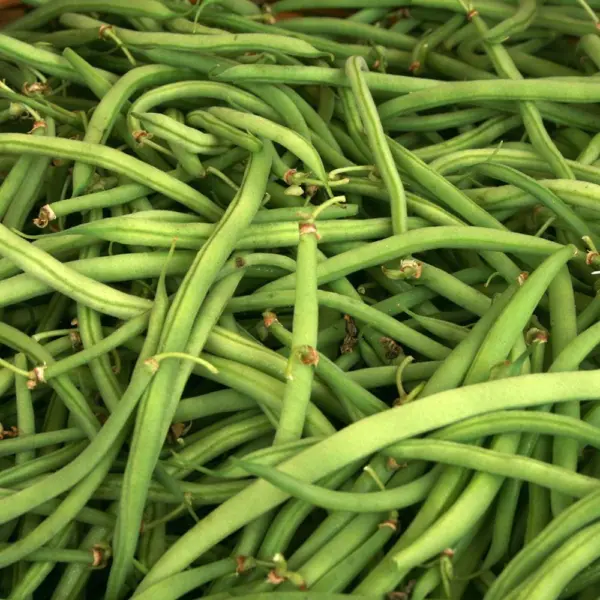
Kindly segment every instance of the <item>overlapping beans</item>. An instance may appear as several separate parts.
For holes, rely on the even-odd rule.
[[[203,0],[0,0],[0,598],[31,600],[226,600],[405,600],[596,600],[600,586],[600,296],[598,292],[600,221],[600,0],[374,0]]]

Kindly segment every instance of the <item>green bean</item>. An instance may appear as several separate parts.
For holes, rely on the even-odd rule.
[[[348,37],[353,39],[368,40],[382,45],[405,50],[410,49],[414,44],[413,39],[409,36],[365,23],[357,23],[351,20],[322,17],[304,17],[302,18],[287,19],[278,23],[278,27],[289,31],[312,34],[335,33],[336,37]]]
[[[107,190],[92,193],[68,199],[60,200],[44,206],[40,209],[39,222],[39,226],[43,226],[45,222],[50,221],[77,212],[84,212],[96,208],[102,208],[126,204],[139,198],[145,197],[151,190],[143,185],[137,184],[126,184]]]
[[[240,451],[239,455],[248,460],[254,461],[260,464],[278,464],[297,453],[298,451],[313,444],[323,438],[311,437],[275,446],[271,446],[250,452],[246,452]],[[216,470],[211,470],[211,474],[220,478],[241,478],[248,477],[248,473],[234,462],[235,457],[230,456],[223,462],[223,466]]]
[[[299,223],[299,238],[297,254],[297,268],[296,272],[298,276],[294,304],[294,318],[288,380],[286,384],[282,408],[275,437],[274,444],[289,442],[301,437],[305,419],[306,409],[310,400],[311,390],[314,368],[319,359],[317,352],[318,314],[317,285],[315,273],[317,262],[317,242],[318,230],[313,221]]]
[[[565,265],[559,272],[549,288],[550,314],[550,331],[552,342],[552,353],[555,360],[559,357],[564,349],[577,338],[577,321],[572,280],[568,269]],[[577,467],[579,444],[568,440],[554,440],[553,445],[553,463],[575,471]],[[551,494],[551,502],[553,513],[557,514],[566,508],[570,503],[570,498],[555,494]],[[555,411],[559,414],[580,418],[580,408],[578,403],[572,403],[564,406],[557,407]]]
[[[276,111],[262,100],[249,93],[226,84],[204,81],[179,81],[175,83],[169,83],[153,89],[140,96],[132,105],[128,115],[128,123],[131,130],[139,129],[138,122],[133,116],[133,112],[144,113],[158,104],[174,99],[204,97],[223,99],[231,102],[266,118],[274,119],[278,117]]]
[[[205,154],[220,154],[227,148],[225,144],[215,136],[210,134],[205,134],[183,124],[179,123],[175,120],[165,115],[158,113],[150,113],[146,112],[141,114],[132,112],[132,115],[140,120],[148,133],[167,140],[182,145],[187,151]]]
[[[573,173],[547,132],[544,126],[541,115],[536,105],[529,102],[521,102],[520,107],[520,112],[523,119],[523,123],[532,143],[536,150],[548,163],[553,171],[557,176],[569,179],[574,179]],[[484,43],[484,47],[496,70],[501,75],[513,79],[522,79],[522,75],[515,66],[510,56],[501,44],[492,44]],[[484,36],[489,30],[483,19],[477,14],[472,19],[479,33]]]
[[[238,566],[235,558],[228,558],[208,565],[204,565],[166,579],[151,587],[146,591],[135,595],[141,600],[157,597],[156,594],[167,600],[171,599],[174,600],[215,579],[222,576],[235,573]]]
[[[294,499],[288,503],[279,513],[268,530],[257,554],[258,558],[265,559],[270,559],[279,552],[285,552],[295,530],[310,514],[315,509],[312,505],[301,500]],[[335,489],[347,482],[356,469],[356,465],[352,464],[322,480],[321,484],[327,489]],[[262,585],[258,583],[257,590],[262,589]],[[285,590],[285,584],[281,587],[281,591]]]
[[[304,66],[291,69],[282,65],[237,65],[217,70],[210,75],[217,81],[238,82],[275,83],[302,85],[328,85],[338,87],[350,87],[350,82],[344,70],[317,66]],[[384,91],[394,94],[404,94],[438,86],[438,82],[434,80],[420,79],[398,75],[391,75],[373,72],[367,72],[364,76],[369,87],[373,91]]]
[[[436,456],[441,460],[451,462],[455,461],[462,466],[478,464],[477,468],[492,469],[494,473],[509,475],[512,469],[512,477],[521,477],[552,488],[567,491],[570,486],[564,485],[567,471],[556,467],[550,467],[547,472],[547,465],[523,457],[511,456],[507,453],[468,447],[469,455],[472,451],[474,463],[467,460],[467,452],[463,453],[465,457],[457,458],[461,453],[460,449],[450,448],[444,442],[444,449],[440,446],[439,452],[427,450],[424,443],[422,451],[417,447],[422,443],[418,441],[402,442],[409,447],[414,446],[415,451],[400,452],[397,456],[393,451],[394,457],[401,458],[412,456],[419,458]],[[393,559],[399,571],[398,578],[405,572],[417,557],[428,555],[439,544],[444,544],[447,539],[457,535],[465,524],[450,520],[455,510],[464,510],[463,502],[466,506],[467,500],[473,505],[472,499],[465,493],[457,503],[419,540],[396,555]],[[592,491],[588,484],[581,480],[582,487],[572,486],[571,493],[577,488],[582,496]],[[449,537],[441,540],[442,526],[444,535]],[[467,489],[474,489],[474,480]],[[550,471],[554,469],[555,476],[550,477]],[[546,471],[549,476],[541,476],[542,471]],[[513,465],[513,469],[506,468],[509,463]],[[475,480],[481,481],[481,473]],[[481,514],[479,507],[476,514]],[[495,466],[491,465],[497,459]],[[436,536],[438,528],[440,533]],[[479,455],[475,460],[474,455]]]
[[[74,427],[61,430],[38,433],[32,435],[22,436],[12,439],[4,440],[0,446],[0,456],[4,456],[34,450],[61,443],[75,442],[83,439],[86,435],[79,429]]]
[[[278,600],[348,600],[348,594],[340,594],[320,592],[303,592],[277,592]],[[270,592],[259,592],[257,593],[250,593],[244,596],[249,600],[267,600],[271,597]],[[224,597],[218,594],[212,595],[202,596],[208,600],[222,600]],[[364,596],[358,595],[355,600],[372,600],[371,596]],[[200,598],[196,598],[195,600],[200,600]]]
[[[237,127],[245,129],[255,134],[278,142],[288,149],[302,160],[315,174],[323,182],[327,182],[327,176],[320,158],[308,140],[306,140],[300,135],[262,117],[257,115],[252,115],[235,110],[222,107],[211,107],[208,112]]]
[[[190,36],[184,33],[150,32],[136,31],[115,26],[114,33],[123,43],[129,46],[135,46],[142,49],[149,48],[171,49],[191,51],[205,51],[217,53],[240,52],[251,51],[280,52],[288,55],[309,58],[316,58],[327,56],[327,52],[323,52],[302,40],[292,40],[282,35],[268,34],[218,34],[207,36]]]
[[[559,547],[562,541],[567,539],[584,526],[593,521],[595,513],[595,503],[598,493],[594,491],[573,504],[563,512],[513,558],[488,591],[489,600],[494,600],[502,596],[522,582],[531,571],[537,566],[554,550]]]
[[[74,550],[56,550],[57,546],[53,544],[51,548],[36,550],[27,558],[33,562],[41,562],[52,561],[54,558],[54,562],[79,562],[91,566],[93,562],[94,558],[91,552],[85,552]],[[71,535],[73,531],[68,531],[69,535]]]
[[[563,401],[589,397],[597,376],[593,370],[574,374],[566,373],[559,374],[529,375],[518,378],[494,381],[467,387],[458,391],[449,391],[426,398],[416,403],[410,403],[396,409],[368,417],[350,426],[297,455],[282,467],[283,472],[289,473],[291,469],[295,476],[310,482],[334,470],[403,438],[471,416],[509,407],[543,405],[550,401]],[[156,579],[164,577],[188,563],[218,540],[283,501],[287,496],[264,483],[256,482],[230,501],[217,508],[209,521],[202,521],[180,539],[178,543],[171,547],[152,569],[142,584],[142,590]],[[344,456],[323,451],[331,444],[345,448]],[[413,413],[418,414],[418,427],[414,430],[409,415]],[[254,504],[247,502],[257,493],[261,501]],[[245,507],[243,516],[235,507],[239,503]],[[215,518],[222,513],[229,515],[226,521]],[[425,409],[431,402],[435,408],[432,412]],[[396,419],[402,422],[402,432],[397,428]],[[452,413],[443,411],[447,403]],[[347,443],[347,439],[353,438],[353,442]],[[376,430],[377,436],[371,435]]]
[[[47,140],[35,138],[22,134],[0,134],[0,152],[5,153],[19,152],[25,154],[38,154],[53,156],[59,158],[74,159],[78,158],[127,176],[160,192],[180,202],[210,219],[216,220],[221,214],[221,210],[207,198],[180,181],[132,157],[110,148],[73,140],[59,139]]]
[[[303,133],[308,133],[310,137],[310,131],[318,132],[323,141],[337,151],[342,151],[337,143],[326,122],[312,106],[297,92],[289,86],[280,86],[281,91],[294,103],[308,126]]]
[[[37,198],[37,186],[39,182],[43,177],[43,172],[47,166],[47,159],[28,155],[20,157],[11,169],[8,175],[4,180],[0,189],[0,215],[4,221],[6,214],[14,204],[14,199],[20,188],[23,184],[27,182],[27,177],[31,169],[35,167],[39,171],[41,166],[44,166],[42,172],[37,173],[37,177],[33,180],[34,186],[33,190],[28,190],[30,198],[35,202]],[[49,133],[47,124],[44,126],[37,127],[32,130],[31,135],[38,136],[45,135]]]
[[[36,591],[41,585],[60,559],[67,560],[76,558],[69,551],[65,551],[64,548],[69,542],[75,532],[75,525],[72,523],[66,527],[54,538],[48,543],[48,555],[39,557],[40,562],[30,565],[11,593],[14,598],[21,598],[26,597]],[[79,556],[75,559],[86,560],[87,564],[93,564],[94,557],[90,553],[86,553],[86,556]]]
[[[421,263],[421,273],[418,281],[423,284],[428,288],[435,292],[441,296],[450,300],[456,304],[477,315],[485,315],[491,304],[490,300],[456,277],[438,268],[428,264]]]
[[[72,413],[77,423],[89,438],[93,438],[98,430],[98,424],[83,396],[67,376],[62,375],[56,378],[51,385],[59,395],[61,399]],[[0,338],[2,342],[14,348],[30,357],[39,365],[50,364],[54,362],[52,355],[41,345],[21,332],[5,324],[0,324]]]
[[[146,341],[138,364],[139,366],[120,402],[107,421],[94,438],[93,442],[73,461],[54,474],[53,479],[45,479],[0,501],[0,512],[2,519],[10,520],[41,504],[45,501],[56,497],[74,485],[73,491],[87,490],[90,479],[94,484],[89,491],[90,495],[104,478],[105,472],[98,466],[104,464],[107,470],[124,439],[125,428],[132,412],[143,394],[153,373],[144,365],[144,361],[153,353],[153,347],[156,343],[166,308],[166,296],[159,294],[155,300]],[[62,518],[62,513],[56,511],[57,518]],[[74,501],[79,495],[75,493]]]
[[[412,318],[427,331],[433,335],[447,342],[452,346],[456,346],[465,339],[469,332],[466,328],[456,324],[447,322],[442,319],[438,319],[407,311]]]
[[[479,470],[500,475],[507,475],[535,482],[557,490],[570,490],[573,494],[583,496],[597,487],[592,478],[572,474],[568,476],[566,470],[541,463],[528,458],[442,441],[410,440],[393,445],[385,451],[394,457],[401,460],[418,458],[428,460],[434,460],[461,466],[476,466]],[[252,463],[242,460],[238,463],[247,471],[266,480],[287,492],[319,506],[332,509],[362,512],[391,509],[404,501],[405,496],[396,496],[402,488],[398,488],[384,492],[373,492],[366,495],[350,496],[345,492],[325,492],[317,486],[311,485],[283,473],[272,467]],[[414,485],[416,497],[423,498],[436,478],[426,474],[422,480],[415,480]],[[406,488],[405,492],[407,501],[414,502],[413,498]],[[336,498],[339,504],[334,504]]]
[[[73,0],[58,0],[58,2],[48,3],[36,9],[18,21],[18,26],[20,30],[39,27],[64,12],[75,10],[82,12],[93,12],[99,10],[104,10],[122,15],[143,16],[164,20],[176,17],[180,12],[169,9],[161,3],[153,0],[144,3],[135,2],[127,7],[114,0],[84,0],[79,4]],[[16,29],[8,25],[5,30]]]
[[[534,255],[548,255],[560,249],[560,245],[549,241],[519,234],[476,227],[437,227],[405,233],[401,236],[395,236],[339,254],[318,265],[317,270],[319,286],[364,268],[375,266],[400,257],[436,248],[472,248],[476,246],[478,250],[509,251],[523,252]],[[291,289],[295,283],[295,276],[291,275],[265,286],[260,291]]]
[[[575,534],[549,557],[536,573],[531,576],[521,584],[520,596],[533,598],[537,600],[544,597],[549,598],[557,598],[564,587],[574,576],[597,559],[600,552],[598,545],[598,532],[600,526],[596,524],[588,526]]]
[[[379,512],[409,506],[423,499],[434,482],[435,477],[429,474],[406,485],[380,492],[360,493],[328,491],[318,486],[308,484],[273,468],[241,460],[237,463],[246,471],[271,483],[290,494],[314,505],[331,510],[336,510],[356,512]]]
[[[370,146],[364,138],[365,131],[364,120],[359,109],[359,99],[352,89],[348,90],[341,87],[338,91],[340,98],[341,111],[348,133],[345,143],[344,150],[349,153],[352,151],[351,157],[359,163],[365,163],[369,164],[374,161]],[[341,141],[345,136],[339,128],[334,131],[334,135]],[[374,131],[373,126],[370,131]]]
[[[386,129],[389,131],[439,131],[445,129],[452,129],[456,127],[462,127],[497,116],[497,111],[486,108],[470,108],[454,110],[446,113],[439,113],[432,115],[412,116],[400,117],[389,119],[386,123]]]
[[[580,421],[571,417],[559,415],[547,414],[541,412],[527,413],[523,411],[515,411],[511,413],[498,413],[484,417],[479,417],[444,429],[431,435],[432,438],[454,441],[467,441],[477,439],[493,433],[510,432],[531,432],[563,436],[567,438],[578,439],[582,442],[595,446],[599,442],[595,438],[593,429],[589,429]],[[585,434],[583,428],[587,430]]]
[[[56,260],[9,231],[6,227],[0,225],[0,234],[2,238],[0,245],[0,253],[14,262],[25,271],[32,274],[38,279],[49,284],[52,288],[62,292],[85,305],[114,316],[127,318],[140,313],[149,303],[94,281],[67,268]]]
[[[596,294],[588,306],[577,315],[577,319],[576,321],[578,333],[581,333],[597,321],[600,316],[600,297]]]
[[[67,60],[57,55],[51,51],[35,45],[26,43],[4,34],[0,34],[0,55],[9,57],[14,60],[23,62],[59,78],[85,84],[85,80],[74,70]],[[117,76],[110,72],[99,69],[97,70],[112,82],[117,81]]]
[[[550,492],[546,489],[530,483],[528,491],[531,500],[528,509],[527,521],[524,541],[529,542],[537,536],[551,520]],[[549,462],[551,451],[550,438],[543,436],[538,439],[532,455],[535,459]]]
[[[526,30],[535,18],[538,7],[536,1],[526,0],[520,0],[518,8],[513,15],[495,26],[486,33],[485,39],[493,43],[498,43],[516,33],[519,33]]]
[[[147,253],[126,254],[113,257],[102,257],[78,260],[67,264],[66,269],[72,268],[75,273],[90,276],[89,280],[104,281],[128,281],[158,276],[168,257],[168,252],[149,252]],[[2,299],[7,305],[11,305],[24,299],[33,298],[52,291],[54,287],[27,274],[17,275],[16,282],[12,279],[7,279],[3,286],[6,292]],[[179,250],[167,267],[169,274],[184,274],[193,260],[193,253]],[[135,304],[140,308],[132,315],[137,316],[147,311],[151,302],[135,296],[128,297],[137,299]],[[113,289],[104,285],[112,296]],[[19,283],[21,287],[14,287],[14,283]],[[90,237],[91,242],[97,241]],[[106,314],[111,314],[109,309]]]
[[[20,436],[30,436],[35,434],[35,416],[31,391],[28,386],[28,380],[22,377],[15,377],[15,387],[17,418],[17,426]],[[24,464],[34,459],[35,455],[35,451],[29,450],[16,454],[15,459],[16,465]],[[27,358],[22,354],[18,354],[15,358],[14,364],[16,368],[27,371]]]
[[[202,127],[219,138],[229,141],[250,151],[255,152],[259,151],[261,147],[261,143],[255,136],[233,126],[205,111],[201,110],[196,110],[189,113],[186,117],[187,122],[194,127]]]
[[[186,69],[179,69],[157,65],[147,65],[132,70],[121,78],[104,96],[94,111],[83,139],[86,142],[93,144],[107,141],[112,129],[119,121],[121,112],[128,107],[128,99],[136,90],[152,84],[159,85],[183,78],[192,76],[193,72]],[[80,195],[87,187],[94,173],[94,169],[92,165],[81,162],[77,162],[74,168],[73,177],[73,190],[75,195]],[[125,142],[131,142],[134,148],[138,146],[133,139],[129,140],[125,134]],[[123,133],[127,134],[127,127]]]
[[[291,33],[282,28],[232,16],[212,16],[203,18],[207,22],[229,28],[237,31],[263,33],[276,33],[282,36],[290,35],[301,40],[309,43],[322,51],[333,55],[340,60],[346,59],[357,55],[373,61],[376,66],[381,57],[389,65],[397,68],[406,69],[410,66],[410,53],[392,48],[378,48],[376,52],[369,48],[358,44],[343,44],[324,38],[297,32]],[[442,54],[432,53],[430,59],[431,64],[438,70],[443,71],[456,78],[463,78],[467,76],[474,79],[487,79],[492,77],[488,72],[472,67]]]
[[[67,372],[79,366],[86,364],[96,357],[108,353],[122,344],[127,340],[141,333],[146,330],[150,317],[150,313],[145,313],[137,317],[131,319],[124,324],[113,333],[104,338],[97,341],[94,345],[79,352],[56,362],[46,368],[44,372],[44,378],[48,380]],[[81,325],[81,319],[79,319],[79,325]]]
[[[161,352],[178,352],[189,347],[192,326],[215,275],[227,258],[241,230],[249,224],[258,210],[265,191],[266,180],[271,164],[270,156],[264,150],[252,155],[248,169],[253,176],[248,178],[216,230],[198,254],[178,292],[168,313],[160,347]],[[126,490],[131,499],[122,505],[122,512],[117,537],[121,544],[117,564],[113,563],[109,580],[107,598],[111,598],[118,594],[130,569],[138,536],[137,524],[132,531],[130,524],[140,522],[147,486],[165,434],[190,371],[185,368],[178,372],[183,383],[168,405],[164,403],[164,390],[172,390],[171,385],[178,371],[176,361],[167,361],[159,370],[148,393],[134,432],[136,450],[131,452],[125,475],[127,482]],[[190,352],[197,356],[202,349],[205,337]]]
[[[197,155],[192,152],[187,151],[183,146],[175,141],[168,141],[169,148],[177,160],[182,170],[192,177],[199,178],[204,178],[206,175],[206,170]],[[165,111],[165,115],[173,119],[181,124],[185,124],[185,117],[184,113],[174,108],[169,108]]]
[[[268,419],[263,415],[259,415],[244,420],[238,423],[234,423],[228,426],[224,426],[211,435],[206,435],[196,443],[189,443],[186,447],[166,462],[167,471],[177,479],[185,479],[193,470],[192,465],[201,467],[204,463],[241,444],[256,438],[272,431],[272,427]]]
[[[385,545],[395,533],[396,529],[393,519],[388,519],[379,525],[379,530],[374,533],[368,540],[338,564],[326,575],[318,580],[311,588],[315,591],[324,591],[333,592],[343,590],[353,579]]]
[[[9,486],[14,486],[19,483],[29,481],[40,475],[44,475],[62,467],[79,454],[86,445],[84,442],[79,444],[72,444],[61,449],[43,456],[28,461],[22,464],[18,464],[10,468],[4,469],[0,477],[0,485]]]
[[[308,586],[312,589],[315,582],[331,569],[349,556],[367,540],[375,527],[386,516],[381,513],[359,515],[355,516],[351,513],[334,513],[328,526],[321,528],[320,535],[311,538],[313,545],[317,544],[315,553],[302,563],[299,571]],[[385,468],[382,457],[375,457],[366,468],[373,484],[372,476],[377,477],[381,484],[386,484],[392,475],[391,471]],[[352,490],[367,490],[373,487],[364,477],[368,473],[363,472],[352,486]],[[295,568],[301,558],[300,553],[296,552],[288,560],[289,568]],[[282,591],[290,588],[290,584],[286,583],[281,586]],[[306,550],[309,546],[305,545],[303,549]],[[401,478],[396,475],[396,481]],[[391,529],[394,523],[389,523]],[[403,482],[398,481],[398,486]]]
[[[485,381],[489,376],[489,372],[492,366],[505,359],[517,338],[521,333],[540,299],[545,291],[559,271],[573,255],[575,249],[571,247],[566,247],[544,261],[531,275],[516,293],[488,332],[486,339],[482,344],[465,378],[470,383]]]
[[[56,240],[59,236],[85,234],[97,239],[132,244],[144,242],[150,246],[168,248],[173,237],[178,237],[178,247],[185,249],[199,249],[215,230],[216,226],[203,223],[170,223],[144,219],[152,213],[141,212],[131,215],[104,219],[96,224],[92,223],[80,225],[55,235]],[[262,212],[257,215],[255,222],[244,234],[236,244],[236,249],[245,250],[260,248],[277,248],[297,245],[300,238],[297,225],[293,222],[270,223],[271,217],[263,224]],[[386,238],[391,232],[391,220],[387,219],[352,220],[348,219],[342,224],[325,222],[320,225],[319,232],[323,243],[347,240],[377,239]],[[294,210],[295,220],[301,221],[310,214],[310,210]],[[424,224],[420,218],[410,217],[409,224],[411,229],[417,229]]]
[[[407,210],[403,184],[395,167],[392,155],[385,139],[385,135],[377,113],[377,109],[361,72],[369,70],[366,62],[360,57],[352,57],[346,64],[346,71],[351,83],[352,89],[369,143],[369,147],[375,158],[375,163],[387,189],[390,199],[392,223],[394,234],[403,234],[407,229]]]
[[[387,120],[400,115],[445,106],[452,103],[467,102],[472,103],[477,101],[492,100],[512,100],[525,101],[548,100],[564,103],[570,102],[585,103],[591,103],[596,102],[600,89],[592,82],[582,79],[568,81],[557,79],[550,88],[541,80],[517,80],[504,79],[491,82],[459,82],[445,83],[434,88],[429,88],[387,101],[380,105],[378,109],[381,118],[385,126]]]
[[[319,304],[333,308],[369,323],[379,330],[384,331],[391,337],[404,344],[408,345],[433,360],[443,358],[450,352],[447,348],[415,331],[403,324],[356,300],[329,292],[317,291],[317,299]],[[231,301],[228,306],[228,310],[236,311],[257,309],[261,310],[293,305],[295,301],[295,292],[256,293],[251,296],[239,297]]]
[[[248,482],[229,482],[205,484],[182,482],[178,482],[181,493],[187,494],[193,507],[217,504],[222,502],[246,487]],[[93,500],[107,500],[114,501],[120,498],[123,485],[123,477],[109,474],[93,494]],[[173,504],[181,506],[182,502],[180,493],[175,494],[165,489],[163,485],[153,481],[148,490],[148,501],[169,504]],[[114,519],[111,524],[114,526]]]
[[[296,94],[290,90],[291,93],[285,93],[283,86],[260,85],[246,84],[242,86],[260,98],[267,104],[271,106],[278,115],[277,121],[282,122],[287,127],[295,131],[307,140],[310,136],[310,131],[303,113],[298,106],[299,102],[296,98]]]
[[[81,76],[84,80],[86,84],[90,89],[98,98],[102,98],[110,91],[112,82],[106,78],[84,59],[70,48],[65,48],[63,55],[71,65]]]
[[[66,566],[63,572],[62,576],[54,590],[52,600],[65,600],[83,588],[92,573],[88,565],[81,563],[71,563]],[[107,543],[112,530],[111,528],[99,526],[96,526],[91,528],[81,541],[79,548],[81,552],[85,552],[89,555],[97,556],[94,552],[94,548]],[[114,514],[115,506],[114,504],[109,507],[107,512],[111,515]]]
[[[390,147],[397,163],[413,177],[426,187],[429,191],[472,224],[499,229],[504,228],[496,219],[470,201],[462,192],[436,173],[417,157],[391,140]],[[485,252],[484,258],[510,281],[516,274],[515,265],[504,256]]]
[[[335,364],[324,355],[320,355],[318,364],[316,366],[316,373],[334,392],[338,397],[352,421],[357,420],[353,418],[355,411],[348,403],[354,404],[361,414],[373,414],[387,408],[384,404],[373,395],[366,392],[362,387],[353,380],[343,375]],[[273,334],[288,347],[292,348],[292,336],[276,319],[267,326]],[[265,314],[265,322],[273,320],[274,314]]]
[[[110,411],[114,410],[119,402],[122,392],[121,387],[113,371],[108,357],[104,354],[99,354],[88,363],[93,379],[103,401]],[[103,339],[100,314],[87,306],[77,303],[77,315],[78,333],[83,347],[88,350],[97,344],[101,344]],[[100,244],[81,249],[80,254],[81,259],[97,257],[101,251]],[[90,223],[102,217],[101,210],[92,210],[87,216]]]
[[[464,24],[464,18],[460,15],[454,15],[441,25],[432,31],[421,37],[417,43],[413,48],[411,57],[412,61],[410,69],[413,73],[418,74],[427,62],[427,58],[432,49],[434,49],[455,31],[459,29]]]
[[[78,13],[73,0],[27,0],[34,9],[0,36],[0,63],[10,89],[0,90],[0,217],[0,343],[0,421],[0,557],[6,593],[29,596],[63,571],[52,600],[86,594],[92,569],[112,551],[105,600],[154,595],[261,598],[263,594],[333,597],[339,593],[378,599],[390,593],[418,599],[475,595],[513,600],[546,594],[592,600],[598,575],[592,504],[597,493],[600,408],[596,282],[600,171],[596,161],[597,101],[595,22],[600,0],[529,2],[412,0],[402,9],[380,0],[368,8],[362,0],[279,0],[270,8],[248,0],[207,0],[201,7],[154,0],[120,6],[113,0],[85,0]],[[30,117],[49,123],[26,134]],[[405,523],[397,539],[392,530],[400,516]],[[420,65],[432,76],[414,77]],[[569,40],[584,37],[579,51]]]
[[[431,167],[441,173],[447,173],[453,169],[459,170],[464,167],[466,163],[470,165],[477,163],[494,153],[494,161],[511,166],[515,165],[514,159],[518,159],[517,167],[529,169],[533,168],[536,172],[546,174],[550,172],[547,164],[531,151],[516,150],[508,149],[500,150],[496,149],[474,150],[453,153],[432,162]],[[574,161],[567,160],[568,165],[580,180],[593,182],[600,181],[596,167],[578,164]],[[452,164],[452,169],[448,168],[448,163]]]
[[[449,140],[443,142],[415,150],[414,154],[418,157],[425,161],[430,161],[450,151],[458,150],[469,147],[487,146],[504,133],[512,129],[521,124],[520,116],[498,116],[490,119],[474,130],[461,134]]]

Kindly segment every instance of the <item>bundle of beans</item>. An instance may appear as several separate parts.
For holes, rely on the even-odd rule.
[[[596,270],[600,268],[600,46],[596,0],[472,0],[281,0],[270,5],[241,0],[30,0],[23,15],[2,27],[0,42],[0,596],[11,599],[210,600],[470,599],[503,600],[597,599],[600,580],[600,307]]]

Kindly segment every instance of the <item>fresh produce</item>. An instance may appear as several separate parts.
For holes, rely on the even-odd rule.
[[[12,600],[156,600],[240,598],[244,600],[597,600],[600,587],[600,225],[600,0],[376,0],[280,0],[269,4],[244,0],[0,0],[0,597]]]

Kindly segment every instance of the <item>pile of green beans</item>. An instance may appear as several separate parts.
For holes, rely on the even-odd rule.
[[[0,18],[0,167],[0,598],[12,600],[344,600],[598,600],[600,587],[600,58],[600,0],[25,0],[16,20]]]

